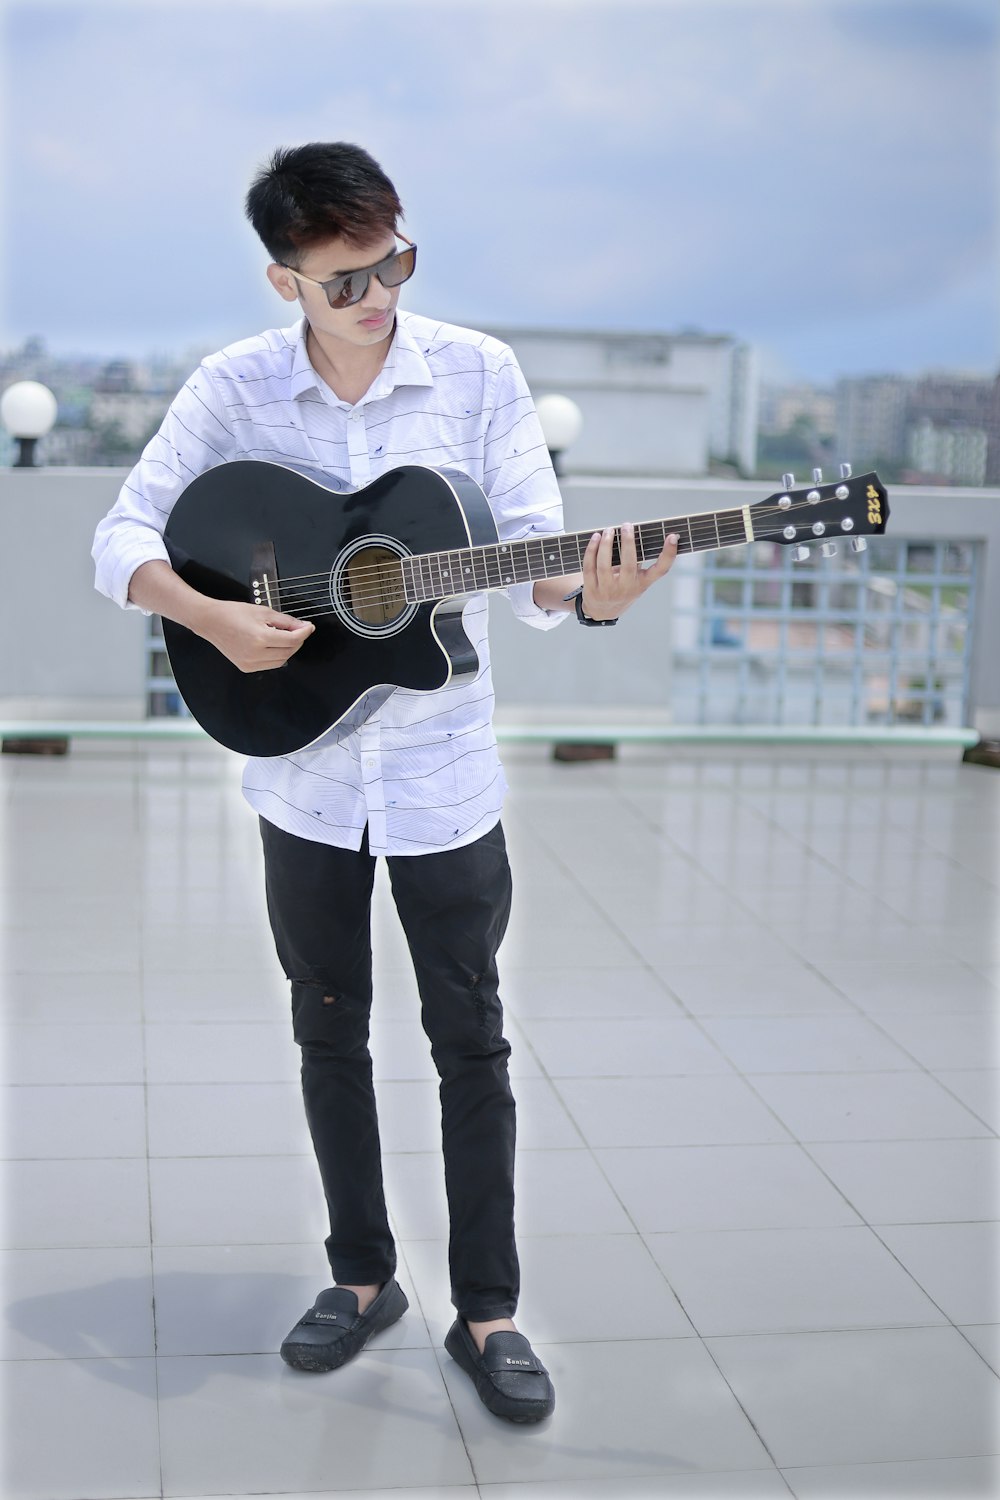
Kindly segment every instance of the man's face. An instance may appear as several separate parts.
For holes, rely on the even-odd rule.
[[[296,268],[312,280],[297,279],[290,269],[274,264],[268,267],[268,279],[286,301],[298,300],[314,331],[360,348],[374,346],[391,336],[400,287],[385,288],[374,274],[370,277],[367,289],[359,301],[343,308],[331,308],[324,290],[312,282],[329,280],[348,271],[371,268],[400,247],[393,233],[389,232],[361,248],[336,237],[313,247],[302,255]]]

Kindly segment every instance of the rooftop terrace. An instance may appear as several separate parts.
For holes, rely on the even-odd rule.
[[[60,758],[2,757],[6,1147],[5,1500],[322,1495],[468,1500],[615,1500],[996,1494],[997,1330],[995,1028],[1000,991],[1000,775],[940,750],[623,745],[615,762],[557,766],[539,746],[506,749],[516,915],[501,957],[520,1129],[518,1220],[524,1285],[519,1320],[555,1376],[558,1410],[540,1429],[519,1431],[490,1417],[442,1348],[449,1308],[435,1082],[406,956],[385,885],[377,885],[375,1054],[388,1190],[411,1312],[343,1371],[317,1378],[284,1367],[276,1346],[326,1280],[323,1199],[302,1116],[285,988],[266,933],[255,822],[238,795],[238,761],[211,745],[89,741]]]

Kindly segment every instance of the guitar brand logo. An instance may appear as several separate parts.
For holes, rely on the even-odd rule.
[[[882,523],[881,504],[879,493],[873,484],[869,483],[867,487],[868,521],[870,525],[878,525]]]

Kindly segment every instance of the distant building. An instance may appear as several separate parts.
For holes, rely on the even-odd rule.
[[[554,393],[568,396],[580,407],[584,420],[581,436],[563,458],[565,472],[698,476],[706,474],[713,461],[731,465],[748,476],[755,470],[759,395],[754,349],[726,335],[645,333],[495,328],[488,330],[512,346],[535,398]]]
[[[909,477],[939,482],[977,485],[1000,483],[1000,376],[995,380],[953,372],[939,372],[908,381],[896,375],[845,379],[837,384],[837,446],[856,466],[865,467],[878,460],[910,466]]]
[[[978,474],[978,478],[958,479],[960,483],[980,484],[1000,482],[1000,376],[993,380],[956,373],[929,373],[913,384],[908,408],[910,428],[920,427],[926,433],[928,423],[935,432],[955,434],[950,442],[941,441],[940,452],[950,454],[952,462],[965,472]],[[923,473],[939,473],[944,471],[915,465]],[[985,449],[981,465],[978,456],[980,449]]]
[[[125,443],[144,444],[160,424],[166,412],[170,398],[164,395],[130,390],[114,391],[94,391],[90,408],[90,427],[98,432],[114,429]]]
[[[982,486],[985,482],[988,446],[988,437],[985,430],[966,426],[960,423],[938,424],[926,416],[909,425],[907,439],[907,458],[914,471],[926,480],[965,485]]]
[[[836,386],[836,423],[837,451],[858,470],[869,467],[878,460],[899,462],[904,459],[906,448],[906,430],[910,383],[900,376],[886,375],[840,379]]]
[[[833,390],[800,383],[786,386],[775,386],[762,388],[760,400],[760,433],[767,435],[778,435],[786,433],[798,422],[806,419],[819,437],[832,437],[836,430],[836,400]]]

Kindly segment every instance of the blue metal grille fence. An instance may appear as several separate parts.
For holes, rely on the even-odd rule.
[[[883,724],[958,725],[970,722],[971,623],[975,615],[979,551],[977,543],[883,537],[870,539],[867,551],[826,558],[815,551],[806,563],[792,563],[790,548],[764,542],[702,556],[698,594],[674,605],[680,647],[675,654],[674,719],[676,723],[838,726]]]

